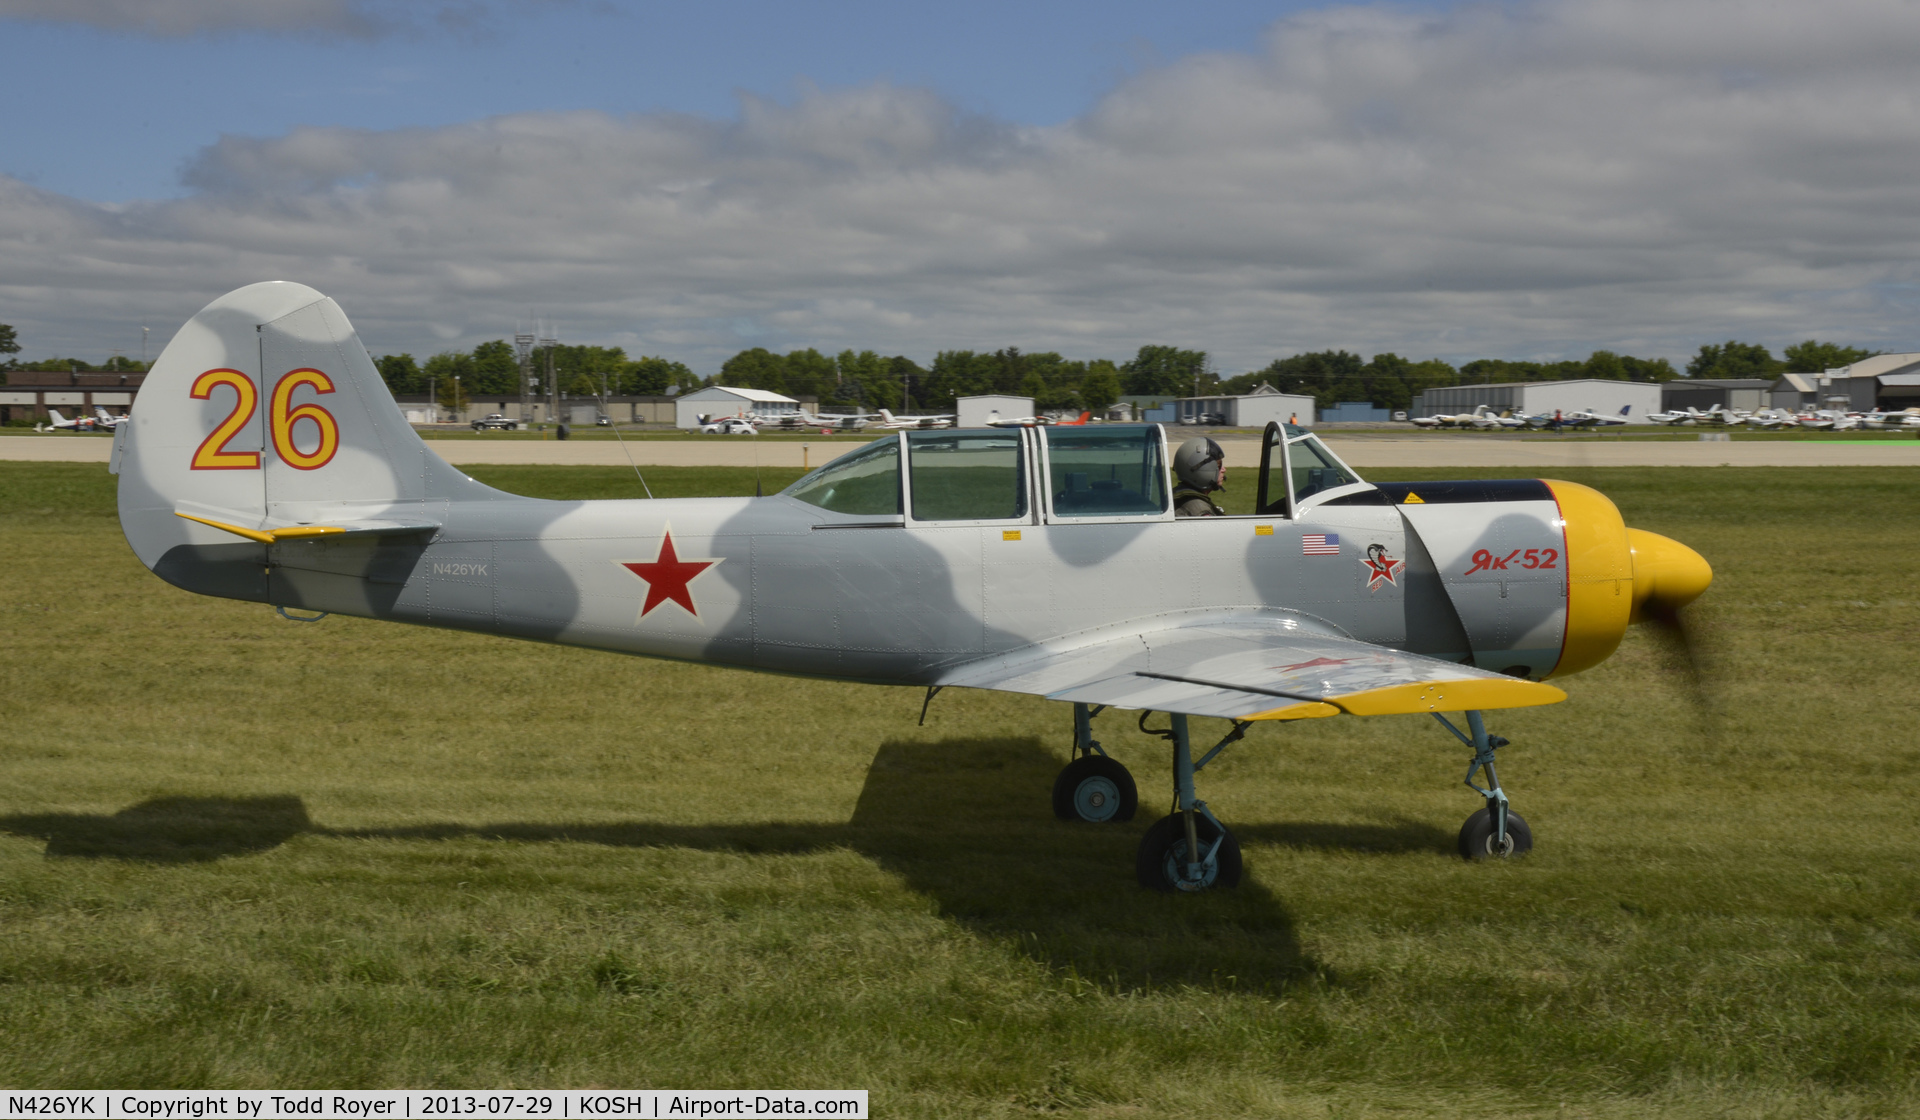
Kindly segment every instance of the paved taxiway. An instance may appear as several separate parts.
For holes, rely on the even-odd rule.
[[[1362,471],[1384,468],[1511,467],[1528,476],[1554,468],[1618,466],[1920,466],[1920,440],[1834,441],[1648,441],[1586,437],[1507,439],[1436,433],[1407,438],[1328,435],[1327,442],[1343,459]],[[845,440],[811,443],[790,438],[690,436],[675,439],[558,441],[466,439],[429,441],[434,450],[452,464],[625,466],[631,460],[641,466],[816,466],[859,445]],[[61,433],[0,436],[0,460],[107,462],[112,440],[106,435]],[[1230,468],[1257,468],[1260,450],[1257,439],[1222,439]]]

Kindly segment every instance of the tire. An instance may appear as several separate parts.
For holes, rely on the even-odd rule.
[[[1137,874],[1140,885],[1151,890],[1171,893],[1182,889],[1181,876],[1186,854],[1186,836],[1184,814],[1175,812],[1152,825],[1143,837],[1138,850]],[[1203,850],[1212,844],[1214,837],[1224,833],[1211,873],[1198,884],[1190,886],[1188,890],[1230,889],[1238,886],[1243,868],[1241,852],[1234,835],[1203,815],[1196,822],[1196,833]]]
[[[1531,829],[1520,816],[1509,809],[1507,816],[1507,844],[1504,850],[1496,850],[1493,845],[1494,826],[1491,811],[1483,807],[1468,817],[1459,832],[1458,847],[1461,856],[1469,861],[1493,858],[1512,858],[1524,855],[1532,849]]]
[[[1085,755],[1064,767],[1057,778],[1052,793],[1053,810],[1059,819],[1092,823],[1125,822],[1134,818],[1138,802],[1137,788],[1131,774],[1123,765],[1108,757],[1097,755]]]

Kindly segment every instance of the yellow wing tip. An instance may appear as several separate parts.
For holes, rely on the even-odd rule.
[[[1416,714],[1538,706],[1563,701],[1567,694],[1555,686],[1513,678],[1473,678],[1449,681],[1413,683],[1369,690],[1332,698],[1332,702],[1352,715]]]

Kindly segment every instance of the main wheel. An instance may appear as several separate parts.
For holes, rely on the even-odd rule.
[[[1242,871],[1242,856],[1234,835],[1202,814],[1196,821],[1196,833],[1202,854],[1212,846],[1216,837],[1221,838],[1212,866],[1202,866],[1200,879],[1187,880],[1187,841],[1184,813],[1174,813],[1153,824],[1142,838],[1137,857],[1137,878],[1143,887],[1163,892],[1204,890],[1212,888],[1232,888],[1238,885]]]
[[[1458,839],[1459,852],[1464,859],[1508,858],[1523,855],[1532,849],[1531,829],[1520,816],[1509,809],[1506,815],[1506,845],[1497,847],[1494,842],[1494,823],[1490,810],[1483,807],[1468,817],[1460,831]]]
[[[1108,757],[1089,754],[1075,760],[1063,768],[1056,780],[1052,794],[1054,812],[1059,819],[1097,823],[1132,820],[1137,808],[1137,790],[1133,778],[1123,765]]]

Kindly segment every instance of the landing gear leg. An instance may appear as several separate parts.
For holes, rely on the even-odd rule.
[[[1243,867],[1237,840],[1196,795],[1194,774],[1244,733],[1247,723],[1236,723],[1232,731],[1196,764],[1192,758],[1187,716],[1173,713],[1170,728],[1156,733],[1170,740],[1174,748],[1173,773],[1176,810],[1151,826],[1143,837],[1137,856],[1137,877],[1142,886],[1164,892],[1196,892],[1216,887],[1230,888],[1238,885]],[[1145,731],[1145,712],[1140,723]]]
[[[1063,820],[1096,823],[1128,821],[1134,817],[1138,802],[1137,787],[1130,773],[1124,766],[1108,756],[1091,734],[1091,721],[1103,708],[1076,702],[1074,706],[1074,739],[1071,762],[1060,772],[1053,787],[1052,800],[1056,816]]]
[[[1507,797],[1499,783],[1495,767],[1494,752],[1509,742],[1505,738],[1487,734],[1481,711],[1467,711],[1468,733],[1463,733],[1442,715],[1434,713],[1435,719],[1475,752],[1465,778],[1465,784],[1485,798],[1486,806],[1472,814],[1463,825],[1458,838],[1458,850],[1464,859],[1509,858],[1525,854],[1533,847],[1530,828],[1520,816],[1510,810]],[[1486,789],[1474,782],[1476,771],[1485,772]]]

